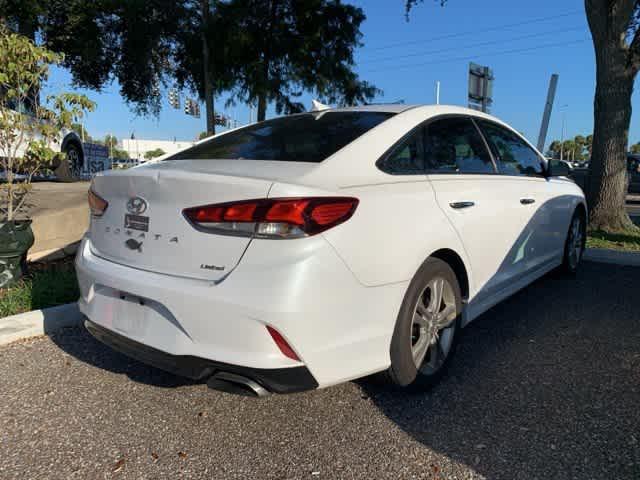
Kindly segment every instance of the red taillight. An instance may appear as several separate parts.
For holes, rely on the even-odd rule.
[[[217,233],[265,238],[297,238],[316,234],[333,227],[349,219],[353,214],[358,204],[358,199],[349,197],[308,197],[306,198],[282,198],[250,200],[188,208],[183,211],[184,216],[197,228]]]
[[[108,202],[95,193],[92,189],[89,189],[88,194],[88,200],[90,211],[93,216],[99,217],[103,215],[108,206]]]
[[[286,341],[278,331],[268,325],[267,327],[266,327],[272,338],[282,353],[287,357],[297,361],[301,361],[297,355]]]

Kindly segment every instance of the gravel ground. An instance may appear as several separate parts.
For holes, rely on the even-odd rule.
[[[130,360],[93,340],[83,329],[69,329],[53,337],[36,339],[0,348],[0,478],[132,478],[371,478],[640,479],[640,316],[637,291],[640,285],[640,269],[587,263],[575,281],[550,275],[485,314],[465,331],[448,377],[429,394],[410,395],[391,392],[370,379],[303,394],[255,399],[214,392]]]

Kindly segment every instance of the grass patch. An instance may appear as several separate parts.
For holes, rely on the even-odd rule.
[[[31,265],[29,273],[13,287],[0,291],[0,318],[32,310],[50,307],[75,301],[80,297],[75,273],[72,260],[61,263]]]
[[[588,248],[599,248],[626,251],[640,251],[640,232],[633,231],[629,230],[629,231],[614,233],[610,233],[602,231],[591,231],[588,235],[586,244]]]

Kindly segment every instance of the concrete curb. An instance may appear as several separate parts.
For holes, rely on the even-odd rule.
[[[78,308],[76,302],[44,309],[27,312],[3,318],[0,319],[0,346],[8,344],[15,341],[37,336],[46,335],[53,333],[65,327],[75,326],[80,325],[83,317]]]
[[[586,261],[605,263],[628,266],[640,266],[640,252],[629,252],[595,248],[589,248],[585,250],[583,258]]]

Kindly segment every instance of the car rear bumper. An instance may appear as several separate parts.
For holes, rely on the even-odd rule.
[[[169,372],[176,375],[199,381],[205,381],[220,372],[231,373],[252,380],[273,393],[293,393],[317,388],[318,384],[309,371],[305,366],[269,369],[261,369],[232,365],[203,358],[185,355],[171,355],[120,335],[89,320],[85,320],[85,326],[91,335],[104,344],[119,352],[144,363]]]
[[[286,258],[282,258],[283,241],[253,241],[239,265],[221,282],[185,278],[137,269],[107,260],[92,253],[90,233],[82,242],[75,260],[80,291],[79,308],[94,325],[169,356],[165,358],[196,358],[218,365],[235,366],[255,372],[306,369],[320,388],[381,371],[389,366],[389,346],[396,316],[407,285],[402,283],[378,287],[366,287],[359,283],[328,243],[320,235],[304,240],[303,248],[292,248],[293,243],[286,243]],[[284,355],[272,338],[267,327],[277,330],[300,359],[295,360]]]

